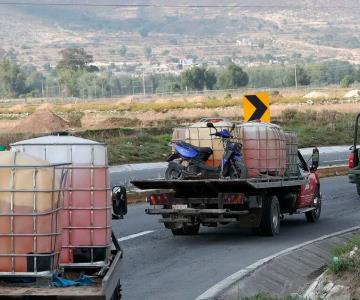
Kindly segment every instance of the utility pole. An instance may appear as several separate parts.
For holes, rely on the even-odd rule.
[[[298,88],[297,73],[297,64],[295,64],[295,84],[296,90]]]
[[[145,79],[145,72],[143,72],[143,92],[144,98],[146,96],[146,92]]]

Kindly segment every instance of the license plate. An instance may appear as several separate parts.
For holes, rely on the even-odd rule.
[[[185,204],[174,204],[173,206],[172,204],[172,209],[185,209],[189,207]]]

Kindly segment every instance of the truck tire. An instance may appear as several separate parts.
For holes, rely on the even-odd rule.
[[[314,223],[318,221],[320,217],[321,211],[321,198],[319,188],[317,187],[314,194],[314,198],[318,198],[316,208],[317,209],[306,212],[305,215],[307,222],[312,223]]]
[[[184,235],[184,232],[182,227],[180,228],[171,229],[173,235],[176,236]]]
[[[183,229],[184,233],[184,235],[194,235],[198,234],[200,227],[200,223],[192,225],[184,225]]]
[[[262,217],[260,225],[259,232],[261,235],[268,236],[274,236],[279,234],[280,228],[280,205],[278,200],[276,196],[267,196],[263,201],[263,208]]]
[[[184,224],[183,227],[174,229],[171,229],[172,232],[174,236],[185,235],[194,235],[198,234],[200,227],[200,223],[192,225],[188,225]]]
[[[117,284],[115,289],[111,298],[111,300],[117,300],[121,299],[121,292],[122,292],[120,280],[119,280]]]
[[[177,163],[173,162],[170,162],[165,172],[165,179],[168,180],[180,180],[184,179],[183,176],[184,178],[182,171],[180,167]]]

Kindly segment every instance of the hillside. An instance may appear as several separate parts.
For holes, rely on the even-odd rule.
[[[144,8],[65,6],[1,6],[0,15],[0,41],[0,57],[9,57],[20,62],[42,66],[48,63],[54,65],[58,59],[60,50],[67,47],[83,47],[93,55],[98,65],[108,65],[113,63],[122,67],[131,72],[139,63],[146,69],[155,69],[159,72],[170,70],[182,59],[189,58],[198,63],[205,63],[215,67],[226,63],[231,59],[242,65],[297,63],[330,59],[345,60],[356,64],[360,63],[360,46],[358,14],[360,10],[356,1],[346,1],[324,0],[320,1],[308,0],[295,5],[293,1],[288,0],[272,2],[258,0],[252,1],[235,1],[228,0],[220,2],[225,5],[232,5],[241,3],[242,7],[230,8],[200,8],[168,7]],[[194,5],[193,1],[176,1],[154,0],[136,2],[141,3]],[[81,3],[99,4],[130,3],[127,1],[94,1],[88,0]],[[219,1],[204,0],[196,1],[196,5],[218,5]],[[74,3],[74,1],[31,1],[35,3]]]

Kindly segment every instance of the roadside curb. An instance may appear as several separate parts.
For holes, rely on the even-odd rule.
[[[356,226],[345,230],[339,231],[338,232],[323,236],[319,238],[309,241],[300,244],[286,249],[279,252],[268,257],[261,259],[245,268],[238,271],[213,286],[195,299],[196,300],[211,300],[218,299],[223,293],[242,280],[248,277],[254,272],[261,267],[269,263],[275,259],[290,253],[293,251],[298,250],[305,247],[315,243],[359,230],[360,230],[360,226]]]

